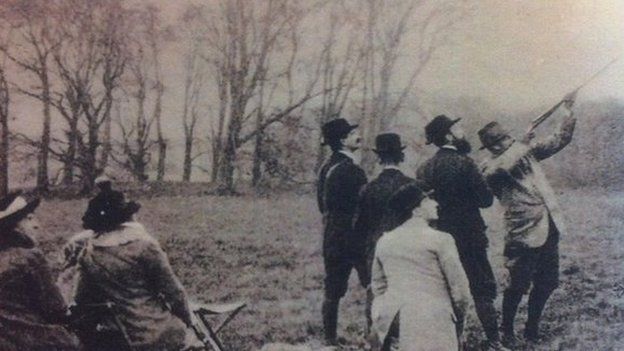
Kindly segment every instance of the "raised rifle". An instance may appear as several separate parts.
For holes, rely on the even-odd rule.
[[[617,57],[611,61],[588,79],[565,96],[557,103],[545,112],[536,118],[532,120],[532,121],[527,131],[527,134],[531,133],[534,129],[542,123],[549,117],[562,105],[567,102],[570,107],[574,101],[579,90],[581,89],[600,75],[609,67],[614,63],[620,59],[620,57]]]

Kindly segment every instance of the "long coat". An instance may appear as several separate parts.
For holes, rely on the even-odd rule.
[[[568,145],[572,138],[575,126],[576,119],[570,116],[562,121],[559,132],[539,142],[527,143],[517,141],[502,154],[498,156],[493,156],[485,163],[483,168],[489,185],[505,210],[504,216],[507,232],[506,241],[508,245],[519,245],[533,248],[542,246],[546,242],[549,231],[549,215],[561,235],[565,235],[565,227],[562,214],[553,191],[538,161],[540,161],[552,156]]]
[[[374,179],[364,186],[360,193],[357,212],[354,221],[354,228],[355,234],[366,241],[366,254],[369,270],[372,265],[375,250],[375,246],[378,240],[384,232],[394,228],[393,217],[387,213],[387,203],[390,196],[403,185],[414,182],[414,179],[406,176],[399,170],[394,168],[386,168]]]
[[[33,242],[24,236],[17,245],[0,245],[0,351],[68,351],[79,350],[78,339],[71,333],[63,327],[66,306],[58,288],[54,284],[49,266],[42,252],[34,246]],[[2,232],[2,236],[8,235]]]
[[[321,169],[318,182],[317,196],[319,211],[323,214],[325,226],[323,244],[323,252],[325,257],[342,257],[349,255],[363,256],[366,242],[355,236],[352,229],[353,219],[356,211],[359,193],[362,187],[366,184],[367,180],[365,173],[350,157],[341,152],[334,152],[330,158]]]
[[[141,225],[135,222],[127,222],[118,230],[106,233],[89,240],[79,259],[78,278],[75,300],[77,306],[90,306],[110,302],[115,305],[115,313],[127,335],[128,341],[134,350],[179,350],[184,343],[186,328],[184,321],[190,322],[190,314],[185,293],[182,286],[172,271],[165,254],[156,240],[149,235]]]
[[[493,204],[493,196],[487,185],[486,181],[480,172],[478,167],[471,158],[450,147],[445,146],[439,149],[435,155],[419,167],[416,177],[424,191],[433,190],[433,197],[439,203],[438,216],[438,227],[442,230],[452,234],[461,246],[469,244],[487,247],[487,238],[484,231],[486,227],[480,213],[480,208],[487,208]]]
[[[373,270],[372,289],[375,296],[372,309],[373,319],[373,327],[381,341],[384,340],[395,316],[399,313],[399,337],[400,351],[410,351],[457,350],[459,345],[457,332],[461,330],[461,323],[456,323],[463,320],[471,299],[468,281],[461,265],[453,239],[450,235],[430,228],[426,222],[419,218],[412,218],[398,228],[383,235],[377,244]]]

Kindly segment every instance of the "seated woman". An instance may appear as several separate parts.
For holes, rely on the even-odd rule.
[[[83,218],[83,226],[94,232],[77,258],[78,273],[73,312],[75,324],[80,327],[79,335],[88,350],[181,350],[185,343],[187,328],[192,322],[184,290],[170,267],[167,257],[156,240],[148,234],[142,225],[131,220],[140,206],[133,202],[128,203],[118,196],[101,196],[98,201],[92,201]]]
[[[377,245],[372,272],[372,287],[374,298],[372,307],[373,327],[379,339],[384,342],[383,349],[388,350],[398,349],[404,351],[459,350],[459,337],[462,331],[465,313],[471,300],[468,281],[461,265],[453,238],[448,234],[431,228],[428,223],[436,218],[436,202],[425,196],[415,184],[408,184],[397,191],[390,199],[388,207],[397,217],[402,224],[382,236]]]
[[[31,236],[38,230],[39,226],[33,214],[39,203],[38,199],[29,202],[17,192],[0,199],[0,350],[7,351],[41,351],[56,350],[71,351],[80,349],[78,339],[64,328],[66,307],[58,289],[54,284],[48,263]]]

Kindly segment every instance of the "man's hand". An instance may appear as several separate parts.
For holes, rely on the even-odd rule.
[[[571,109],[575,102],[577,92],[576,90],[572,92],[567,94],[563,99],[564,103],[564,106],[569,110]]]

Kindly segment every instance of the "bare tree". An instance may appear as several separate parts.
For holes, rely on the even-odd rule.
[[[62,34],[66,39],[55,54],[55,62],[60,73],[60,78],[65,87],[58,99],[65,99],[69,104],[71,113],[67,114],[70,136],[68,150],[75,141],[76,156],[75,163],[80,170],[84,191],[91,191],[93,182],[99,171],[98,155],[102,145],[102,128],[108,125],[114,100],[115,91],[119,88],[120,79],[125,70],[129,55],[127,34],[132,32],[132,13],[124,8],[120,0],[105,0],[95,3],[84,0],[70,0],[65,2],[59,22],[64,24]],[[60,158],[67,156],[63,151],[53,151]]]
[[[363,46],[362,83],[362,95],[361,116],[364,129],[364,144],[369,146],[373,144],[376,135],[389,128],[395,123],[397,114],[403,106],[407,97],[413,92],[417,79],[427,65],[435,51],[444,43],[451,27],[463,16],[465,5],[461,2],[418,0],[366,0],[365,42]],[[370,152],[365,152],[362,163],[365,169],[371,171],[374,166],[375,156]],[[397,66],[401,61],[401,79],[396,78]],[[413,51],[416,55],[408,55],[407,50]],[[408,56],[410,60],[400,60]]]
[[[226,120],[224,121],[223,150],[219,158],[219,167],[217,178],[221,193],[234,193],[234,173],[239,147],[252,140],[268,126],[280,120],[302,106],[313,97],[312,89],[315,82],[305,85],[302,92],[294,99],[292,104],[285,103],[282,108],[278,108],[253,126],[248,121],[257,114],[251,103],[259,88],[262,81],[268,77],[269,69],[275,69],[276,65],[269,67],[267,63],[270,56],[279,52],[294,24],[299,23],[306,11],[298,7],[293,0],[270,0],[263,2],[249,2],[241,0],[222,0],[219,5],[219,12],[209,21],[211,28],[207,56],[214,66],[222,70],[219,82],[226,85],[228,102]],[[249,132],[245,132],[244,128],[250,128]]]
[[[37,188],[41,191],[47,191],[49,182],[48,169],[49,150],[51,139],[51,90],[50,63],[51,53],[58,44],[51,32],[52,24],[56,11],[54,1],[36,0],[27,1],[23,0],[4,2],[2,12],[4,16],[3,20],[11,24],[14,29],[14,41],[19,44],[12,47],[6,45],[0,46],[0,51],[20,68],[29,73],[31,77],[37,80],[38,84],[29,87],[17,86],[18,91],[26,95],[42,101],[43,115],[43,123],[42,132],[38,146]]]

